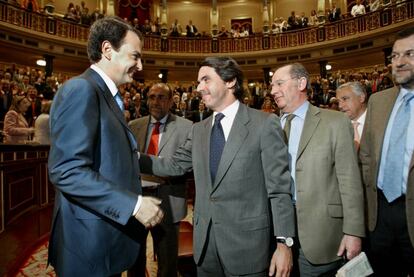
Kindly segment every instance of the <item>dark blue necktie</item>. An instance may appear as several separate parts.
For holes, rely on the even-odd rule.
[[[404,96],[403,101],[396,114],[391,131],[389,146],[387,153],[387,159],[385,165],[383,184],[383,192],[389,203],[390,203],[402,195],[402,187],[404,163],[404,155],[406,144],[408,124],[409,124],[411,111],[409,102],[414,96],[412,93],[408,93]]]
[[[225,143],[225,139],[221,123],[220,122],[224,117],[223,113],[218,113],[215,117],[215,121],[212,129],[210,143],[210,170],[212,183],[214,183],[215,178],[218,168],[218,167],[224,147]]]

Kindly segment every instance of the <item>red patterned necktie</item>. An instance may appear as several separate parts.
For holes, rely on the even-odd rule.
[[[147,154],[156,155],[158,154],[158,147],[160,131],[160,122],[159,122],[154,123],[154,124],[151,136],[149,146],[148,144]]]

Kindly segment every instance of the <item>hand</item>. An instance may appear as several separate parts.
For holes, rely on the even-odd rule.
[[[350,260],[356,256],[361,252],[361,247],[362,241],[361,243],[361,238],[354,236],[348,235],[344,235],[342,240],[338,251],[337,256],[343,256],[345,253],[347,259]]]
[[[284,244],[282,243],[277,243],[277,248],[274,253],[272,257],[269,269],[269,276],[274,276],[276,272],[276,277],[288,277],[289,275],[293,265],[292,250]]]
[[[158,199],[153,197],[142,197],[142,201],[140,207],[135,215],[135,218],[147,228],[150,228],[155,226],[160,223],[164,215],[163,211],[160,209],[159,205],[161,204],[161,200]]]

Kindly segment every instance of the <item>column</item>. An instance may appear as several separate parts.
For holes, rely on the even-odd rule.
[[[388,57],[391,55],[392,51],[392,47],[387,47],[389,48],[385,48],[383,49],[384,57],[384,65],[386,66],[391,63],[391,61]]]
[[[320,61],[318,62],[320,67],[320,74],[322,78],[326,78],[327,77],[327,73],[326,66],[328,62],[325,60]]]
[[[265,35],[269,34],[270,30],[269,17],[268,5],[268,1],[267,0],[263,0],[263,34]]]
[[[317,13],[318,17],[321,16],[325,16],[325,8],[326,10],[325,4],[325,0],[318,0],[317,3]]]
[[[264,82],[266,85],[270,84],[271,80],[270,75],[269,75],[271,68],[269,67],[265,67],[267,68],[262,68],[263,72]]]
[[[168,34],[167,16],[167,2],[166,0],[162,0],[161,5],[161,16],[160,21],[161,27],[160,29],[162,38],[166,39],[166,38]]]
[[[211,17],[211,33],[213,38],[217,37],[219,31],[218,20],[217,2],[217,0],[212,0],[212,5],[210,19]]]
[[[161,80],[163,83],[167,83],[168,81],[168,69],[160,69],[160,73],[162,76],[161,75]]]
[[[45,76],[48,77],[52,75],[53,71],[53,62],[54,56],[46,54],[43,56],[46,62],[45,71]]]

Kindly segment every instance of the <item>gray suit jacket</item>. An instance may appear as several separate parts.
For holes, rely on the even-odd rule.
[[[371,232],[375,229],[377,221],[377,181],[382,150],[385,133],[391,113],[399,92],[398,86],[393,88],[373,94],[370,98],[363,134],[361,140],[359,156],[362,164],[362,171],[366,196],[366,201],[368,212],[368,227]],[[409,234],[411,243],[414,247],[414,158],[414,154],[410,162],[406,196],[406,214]]]
[[[311,262],[317,264],[328,263],[338,259],[337,253],[342,237],[346,234],[363,237],[365,233],[364,220],[363,191],[356,153],[353,142],[353,130],[350,120],[342,113],[318,108],[310,105],[306,116],[297,154],[296,167],[297,214],[298,236],[306,258]]]
[[[194,217],[194,256],[196,263],[200,262],[200,257],[207,241],[209,226],[214,224],[214,231],[217,249],[224,266],[231,274],[242,275],[266,270],[270,261],[270,240],[272,235],[283,236],[295,236],[294,221],[290,190],[290,175],[288,169],[287,149],[284,142],[279,120],[277,116],[251,109],[241,103],[225,146],[214,183],[211,182],[209,163],[210,137],[212,126],[212,117],[195,124],[185,144],[179,148],[172,158],[160,158],[141,156],[142,166],[143,171],[152,171],[157,175],[180,175],[193,167],[196,186],[196,195]]]
[[[187,214],[185,177],[172,177],[167,180],[169,184],[160,186],[159,191],[159,197],[163,200],[161,206],[165,214],[163,221],[165,223],[176,223],[183,219]],[[170,114],[169,113],[160,142],[158,155],[164,157],[168,157],[173,155],[178,147],[184,143],[192,126],[192,122],[186,119]],[[137,140],[137,141],[140,146],[140,152],[144,154],[146,145],[147,135],[150,123],[150,116],[145,116],[145,117],[130,121],[129,125]]]

